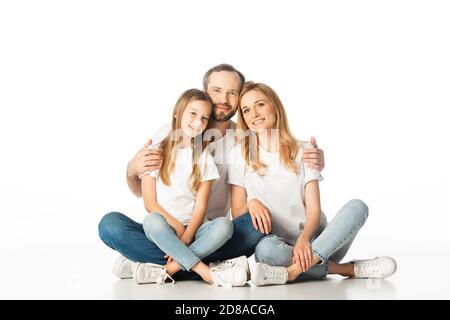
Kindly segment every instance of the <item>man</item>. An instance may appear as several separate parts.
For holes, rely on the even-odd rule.
[[[204,89],[213,101],[213,115],[212,127],[215,137],[209,146],[211,153],[214,157],[221,178],[214,181],[209,200],[206,218],[211,219],[227,215],[230,209],[230,191],[227,181],[226,154],[234,145],[234,130],[236,125],[231,119],[237,110],[240,91],[245,81],[244,75],[229,64],[222,64],[212,68],[205,73],[203,80]],[[122,278],[132,278],[133,261],[146,262],[162,265],[166,264],[165,254],[153,243],[147,239],[141,224],[134,221],[121,213],[112,212],[105,215],[99,223],[99,237],[110,247],[124,255],[116,263],[113,270],[116,275]],[[250,256],[258,243],[268,232],[263,226],[258,226],[255,218],[264,215],[257,202],[249,201],[248,206],[248,212],[233,220],[234,229],[232,238],[221,248],[209,256],[203,259],[205,263],[230,259],[241,256]],[[141,148],[127,166],[127,180],[130,190],[138,197],[142,197],[140,175],[146,171],[158,169],[164,155],[160,155],[157,151],[149,150],[148,146],[153,143],[151,139]],[[311,138],[311,143],[316,148],[305,151],[303,159],[309,167],[321,171],[324,166],[324,160],[323,151],[318,148],[314,138]],[[191,279],[198,279],[196,274],[181,271],[176,276]],[[166,135],[164,131],[160,136]]]

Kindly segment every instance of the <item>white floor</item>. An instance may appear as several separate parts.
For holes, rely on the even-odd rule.
[[[397,252],[398,272],[388,280],[351,280],[336,276],[330,276],[324,281],[313,281],[281,286],[226,288],[212,286],[202,282],[190,281],[180,281],[171,286],[149,285],[138,285],[132,280],[119,280],[112,275],[111,268],[118,255],[98,241],[74,243],[66,243],[36,240],[26,244],[2,246],[3,254],[0,270],[2,276],[0,290],[0,299],[171,299],[235,299],[240,300],[265,299],[449,299],[450,279],[442,274],[449,259],[438,263],[441,267],[434,268],[432,272],[421,264],[426,261],[417,259],[410,251]]]

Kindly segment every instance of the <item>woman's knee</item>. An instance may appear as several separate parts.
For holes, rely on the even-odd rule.
[[[144,219],[143,224],[143,228],[146,235],[154,235],[158,234],[167,230],[167,226],[168,224],[166,220],[161,214],[155,212],[148,214]]]
[[[357,223],[364,223],[368,217],[369,211],[368,206],[362,200],[358,199],[351,199],[346,205],[351,207],[352,216],[353,216]]]
[[[263,262],[272,265],[283,266],[287,266],[291,264],[292,258],[292,251],[289,246],[285,245],[280,245],[273,236],[266,236],[258,243],[255,249],[255,257],[258,262]]]

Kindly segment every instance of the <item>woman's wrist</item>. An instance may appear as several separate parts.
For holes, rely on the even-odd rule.
[[[308,235],[304,233],[303,233],[298,237],[298,241],[305,241],[310,242],[311,240],[311,236]]]

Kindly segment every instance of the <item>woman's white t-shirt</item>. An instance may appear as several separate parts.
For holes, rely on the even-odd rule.
[[[272,216],[272,233],[278,235],[290,244],[294,245],[299,235],[303,230],[304,224],[306,220],[306,215],[304,201],[304,194],[305,186],[312,180],[322,180],[321,172],[308,168],[301,160],[301,152],[296,158],[296,162],[299,166],[299,172],[296,174],[292,171],[288,169],[282,164],[278,153],[270,153],[259,147],[259,153],[261,161],[266,164],[265,175],[260,175],[250,167],[246,165],[243,157],[241,144],[237,144],[231,151],[228,157],[228,180],[229,184],[240,186],[246,189],[248,200],[256,198],[267,207]],[[303,145],[303,149],[312,148],[309,143],[298,141],[299,145]]]
[[[191,219],[193,214],[196,197],[191,188],[191,176],[193,168],[192,148],[176,149],[175,162],[175,168],[170,177],[170,185],[165,185],[158,176],[159,170],[150,171],[150,175],[156,179],[156,196],[158,204],[179,221],[184,224],[188,224]],[[208,150],[205,150],[200,157],[199,162],[201,179],[199,180],[202,182],[219,178],[219,175],[213,158]]]

